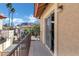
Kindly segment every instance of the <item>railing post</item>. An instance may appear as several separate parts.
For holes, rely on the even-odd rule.
[[[18,52],[17,56],[19,56],[19,48],[17,48],[17,52]]]
[[[2,56],[2,52],[0,52],[1,57]]]
[[[21,44],[19,47],[19,57],[21,54]]]
[[[15,55],[16,57],[17,55],[16,52],[17,53],[15,49]]]
[[[18,48],[18,56],[20,56],[20,45]]]

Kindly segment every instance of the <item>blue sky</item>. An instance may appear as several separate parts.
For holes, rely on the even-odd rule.
[[[34,4],[32,3],[16,3],[12,4],[13,6],[16,10],[16,12],[14,14],[14,20],[13,21],[15,25],[27,22],[32,23],[38,22],[36,18],[34,16],[33,18],[34,10]],[[6,16],[7,18],[2,22],[7,23],[8,23],[8,19],[9,21],[8,16],[8,10],[6,6],[6,4],[4,4],[0,3],[0,13]]]

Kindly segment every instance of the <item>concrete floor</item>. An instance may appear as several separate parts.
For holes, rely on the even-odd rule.
[[[41,42],[38,40],[34,41],[31,41],[30,51],[29,52],[29,56],[51,56],[51,54],[48,49],[44,46],[42,46]]]

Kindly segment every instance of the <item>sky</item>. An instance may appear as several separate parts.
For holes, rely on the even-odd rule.
[[[37,20],[34,16],[33,18],[34,10],[34,4],[32,3],[13,3],[12,5],[15,9],[16,10],[14,14],[14,18],[13,21],[15,25],[19,25],[18,24],[29,22],[27,23],[35,23],[39,22],[38,19]],[[7,17],[5,20],[3,20],[4,25],[5,23],[9,23],[9,19],[8,14],[9,13],[5,3],[4,4],[0,3],[0,14],[2,14]]]

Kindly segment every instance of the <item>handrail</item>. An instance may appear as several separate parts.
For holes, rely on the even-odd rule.
[[[11,56],[14,52],[20,45],[20,44],[24,42],[24,39],[25,41],[27,37],[28,39],[28,36],[32,33],[28,33],[17,45],[11,52],[10,51],[8,55],[7,53],[7,56]]]

